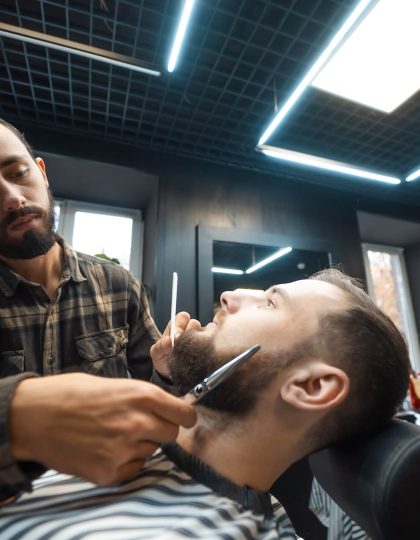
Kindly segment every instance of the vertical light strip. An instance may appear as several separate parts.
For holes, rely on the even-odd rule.
[[[258,142],[258,146],[264,144],[283,120],[298,100],[302,94],[335,51],[341,44],[349,32],[361,17],[367,8],[373,5],[378,0],[361,0],[355,9],[348,18],[329,44],[313,65],[300,83],[290,96],[266,129]]]
[[[195,0],[185,0],[183,10],[173,44],[168,63],[167,68],[168,72],[172,72],[175,68],[184,38]]]

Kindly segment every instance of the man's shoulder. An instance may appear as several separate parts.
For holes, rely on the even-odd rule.
[[[117,263],[95,256],[72,250],[74,256],[77,261],[78,266],[82,274],[87,278],[92,277],[96,279],[98,278],[98,270],[107,279],[117,280],[122,280],[126,283],[130,283],[138,287],[138,280],[132,273]]]
[[[130,272],[117,263],[113,261],[99,257],[99,256],[90,255],[85,253],[74,250],[72,250],[77,257],[79,261],[83,261],[89,264],[97,264],[102,266],[106,268],[118,269],[126,273]]]

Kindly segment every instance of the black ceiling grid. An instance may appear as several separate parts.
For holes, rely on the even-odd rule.
[[[356,0],[197,0],[179,65],[172,74],[166,73],[166,63],[182,5],[181,0],[1,0],[0,21],[126,55],[157,66],[163,75],[158,78],[55,50],[0,37],[0,115],[17,124],[55,128],[69,133],[84,134],[137,146],[267,172],[411,205],[420,205],[420,181],[397,186],[384,185],[289,164],[263,156],[255,151],[257,141],[275,113],[275,108],[282,105],[356,5]],[[389,116],[309,87],[280,127],[266,143],[322,156],[403,178],[420,163],[420,99],[418,93]]]

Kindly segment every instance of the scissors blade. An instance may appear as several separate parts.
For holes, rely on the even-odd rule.
[[[193,404],[198,402],[206,395],[233,374],[233,372],[247,361],[261,348],[260,345],[256,344],[219,368],[207,377],[201,382],[194,386],[188,393],[192,395],[196,398]]]

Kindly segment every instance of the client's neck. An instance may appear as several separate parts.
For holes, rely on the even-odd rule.
[[[268,415],[255,414],[244,419],[239,419],[198,407],[198,420],[195,426],[189,429],[181,428],[177,441],[180,446],[189,453],[195,456],[232,481],[239,485],[245,485],[260,491],[267,491],[273,483],[293,462],[302,457],[297,450],[299,435],[295,430],[283,429],[281,425]]]

